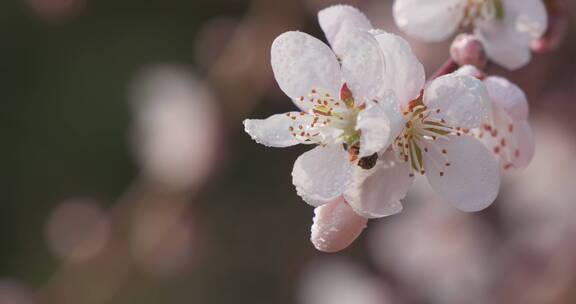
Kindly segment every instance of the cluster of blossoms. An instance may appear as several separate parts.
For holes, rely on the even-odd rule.
[[[397,24],[405,33],[412,37],[425,41],[442,41],[450,37],[457,29],[471,27],[474,33],[482,42],[488,56],[492,61],[509,69],[516,69],[522,67],[530,61],[531,55],[530,47],[532,42],[542,36],[546,30],[548,22],[548,16],[542,0],[442,0],[438,1],[416,0],[396,0],[393,9],[394,17]]]
[[[486,75],[478,68],[467,65],[426,82],[424,69],[405,40],[398,36],[372,27],[370,21],[356,8],[340,5],[321,10],[317,17],[330,46],[307,34],[293,31],[282,34],[272,43],[271,64],[279,87],[301,110],[274,115],[266,119],[248,119],[244,121],[245,131],[258,143],[271,147],[286,147],[300,144],[316,146],[296,159],[292,173],[293,183],[302,199],[316,208],[311,240],[320,251],[336,251],[348,246],[363,230],[368,219],[379,218],[395,214],[402,210],[402,201],[416,176],[425,176],[431,186],[442,198],[461,210],[470,212],[484,209],[496,199],[500,185],[500,168],[525,168],[534,154],[534,143],[528,122],[528,104],[522,91],[504,78]],[[482,45],[467,49],[486,51],[491,60],[511,68],[525,64],[530,55],[529,43],[543,33],[546,27],[546,13],[540,0],[444,0],[431,3],[427,0],[396,0],[394,12],[398,25],[407,33],[430,40],[445,39],[458,28],[473,25]]]

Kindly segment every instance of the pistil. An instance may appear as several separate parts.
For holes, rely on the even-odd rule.
[[[424,155],[432,161],[432,164],[439,168],[450,165],[446,158],[447,150],[441,150],[435,142],[438,138],[448,139],[448,135],[454,133],[454,129],[446,125],[446,121],[438,116],[440,109],[430,109],[422,103],[422,99],[420,98],[409,104],[408,110],[403,113],[406,121],[404,129],[398,137],[394,140],[393,148],[399,161],[406,162],[409,167],[410,177],[414,176],[414,171],[424,175],[426,172],[424,169]],[[428,152],[435,152],[436,155],[440,155],[441,160],[437,160]],[[440,170],[440,175],[443,176],[444,172]],[[455,132],[460,134],[460,131]]]

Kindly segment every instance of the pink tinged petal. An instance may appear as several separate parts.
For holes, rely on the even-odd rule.
[[[341,196],[333,201],[322,206],[318,207],[314,210],[315,215],[311,229],[311,241],[316,249],[325,252],[336,252],[344,249],[350,245],[360,234],[366,226],[368,219],[357,215]]]
[[[490,98],[492,102],[501,106],[512,119],[516,121],[521,120],[527,120],[529,113],[529,106],[525,94],[519,87],[502,77],[494,76],[490,76],[485,79],[484,82],[488,91]]]
[[[282,114],[278,114],[271,116],[266,119],[247,119],[243,122],[245,130],[251,137],[254,140],[260,144],[270,147],[286,147],[295,145],[299,143],[293,135],[294,131],[300,133],[297,125],[301,125],[305,126],[311,119],[309,114],[302,115],[300,112],[289,112]]]
[[[327,203],[335,199],[341,195],[348,186],[351,180],[351,175],[352,163],[348,159],[348,155],[340,144],[332,146],[319,146],[301,155],[295,162],[292,173],[293,181],[298,194],[309,204],[315,206],[319,206]]]
[[[424,103],[431,109],[440,109],[438,115],[446,120],[448,126],[460,127],[468,129],[472,129],[480,126],[487,118],[491,110],[490,102],[486,88],[482,81],[471,76],[463,75],[454,73],[435,78],[424,91]]]
[[[463,33],[457,36],[453,41],[450,47],[450,54],[452,59],[460,66],[465,65],[472,65],[482,69],[484,68],[487,62],[487,56],[482,43],[475,35]]]
[[[515,143],[517,147],[517,151],[513,151],[513,157],[511,161],[512,165],[517,169],[523,169],[527,167],[532,160],[534,156],[535,152],[535,141],[533,133],[531,127],[527,121],[523,121],[516,123],[513,131]]]
[[[425,72],[423,67],[412,51],[408,43],[402,38],[396,35],[380,31],[375,36],[380,46],[384,59],[385,70],[384,71],[384,90],[388,89],[394,91],[399,102],[405,104],[419,96],[425,84]]]
[[[396,214],[402,211],[402,205],[400,200],[404,198],[412,182],[412,178],[409,175],[408,167],[403,163],[397,162],[393,152],[387,152],[382,157],[374,168],[367,170],[358,167],[354,169],[352,183],[344,194],[347,201],[358,215],[368,218],[379,218]]]
[[[371,100],[366,103],[366,108],[359,113],[357,118],[356,129],[361,131],[359,157],[365,157],[373,154],[378,153],[387,148],[400,133],[404,125],[404,118],[402,114],[398,102],[390,90],[381,98]]]
[[[340,30],[340,37],[343,37],[333,47],[341,59],[342,67],[342,75],[348,87],[352,93],[357,104],[362,104],[368,100],[381,95],[384,79],[384,62],[380,47],[374,36],[367,31],[361,31],[350,28]]]
[[[356,8],[348,5],[334,5],[320,11],[318,14],[318,21],[327,38],[328,42],[333,46],[340,40],[342,32],[346,27],[363,30],[369,30],[373,28],[367,17],[360,11]]]
[[[274,75],[280,87],[285,94],[295,100],[299,100],[303,97],[306,97],[313,89],[321,90],[334,96],[338,96],[341,85],[340,67],[336,57],[330,48],[321,41],[307,34],[294,31],[290,31],[282,34],[275,39],[272,45],[271,52],[271,62]],[[312,107],[311,103],[296,101],[297,105],[304,110],[308,110]]]
[[[393,7],[393,12],[395,21],[399,28],[411,37],[425,41],[442,41],[448,38],[455,32],[463,17],[464,10],[467,0],[395,0]]]
[[[496,199],[500,185],[499,164],[490,151],[485,148],[479,140],[467,135],[461,136],[451,136],[449,140],[440,139],[435,141],[439,150],[431,149],[428,155],[424,159],[424,165],[429,183],[438,194],[457,208],[463,211],[472,212],[481,210],[489,206]],[[437,151],[446,150],[446,155]]]

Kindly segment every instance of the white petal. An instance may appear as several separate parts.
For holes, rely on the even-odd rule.
[[[359,157],[369,156],[382,150],[387,148],[402,130],[404,119],[399,105],[391,91],[388,91],[388,94],[377,100],[367,101],[365,109],[358,113],[356,129],[361,131]]]
[[[320,25],[326,36],[329,43],[334,46],[337,41],[338,40],[342,30],[347,27],[358,29],[367,30],[372,29],[372,25],[365,15],[356,8],[348,5],[334,5],[320,11],[318,14],[318,20]]]
[[[505,18],[504,22],[510,25],[513,29],[519,33],[529,37],[530,41],[541,37],[546,31],[548,23],[548,15],[544,4],[542,0],[509,0],[507,1],[503,1],[504,5],[504,18]]]
[[[511,161],[512,165],[517,169],[523,169],[527,167],[532,160],[534,156],[535,152],[535,141],[533,133],[531,127],[527,121],[522,121],[514,124],[514,129],[513,134],[516,146],[518,150],[518,154],[513,157]]]
[[[302,96],[307,96],[312,89],[322,90],[335,96],[339,96],[341,83],[340,68],[336,57],[330,48],[321,41],[307,34],[299,32],[291,31],[282,34],[275,39],[272,45],[271,52],[271,62],[273,71],[276,79],[280,87],[284,93],[293,99],[298,99]]]
[[[402,38],[396,35],[384,32],[380,32],[374,36],[379,43],[384,59],[385,70],[384,73],[384,89],[390,89],[395,93],[400,103],[405,104],[419,96],[424,86],[425,80],[425,72],[423,67],[412,51],[408,43]]]
[[[295,145],[299,143],[292,134],[289,129],[292,125],[300,123],[306,125],[310,119],[307,114],[305,122],[303,116],[298,112],[290,112],[283,114],[278,114],[271,116],[266,119],[246,119],[243,123],[245,128],[245,132],[249,134],[251,138],[260,144],[271,147],[286,147]],[[291,117],[296,117],[296,121],[291,119]]]
[[[472,212],[481,210],[489,206],[496,198],[499,190],[500,182],[499,166],[497,161],[489,151],[476,139],[467,135],[451,136],[449,140],[440,139],[435,142],[439,148],[447,150],[446,158],[450,165],[446,166],[442,156],[436,150],[431,150],[424,159],[424,164],[426,171],[426,175],[432,187],[446,200],[462,211]]]
[[[367,31],[361,31],[354,29],[349,28],[341,30],[340,35],[341,39],[334,45],[334,49],[341,59],[342,65],[342,75],[357,104],[362,104],[368,100],[381,95],[382,89],[384,82],[384,62],[381,50],[374,36]]]
[[[509,69],[517,69],[523,66],[529,62],[531,57],[530,47],[530,43],[534,40],[542,36],[547,27],[547,14],[544,5],[541,0],[509,0],[504,2],[504,19],[500,21],[490,20],[478,21],[476,32],[484,44],[489,57],[493,61]]]
[[[316,249],[325,252],[335,252],[346,248],[359,236],[366,226],[367,222],[367,218],[362,217],[355,213],[350,206],[346,203],[342,197],[338,197],[336,200],[316,208],[314,211],[315,215],[311,229],[311,241]]]
[[[399,28],[411,37],[425,41],[441,41],[450,37],[456,30],[463,17],[464,7],[468,0],[395,0],[393,8],[393,12],[395,21]]]
[[[488,91],[491,101],[501,106],[513,120],[528,120],[529,106],[525,94],[519,87],[502,77],[494,76],[490,76],[485,79],[484,82]]]
[[[424,103],[431,109],[441,109],[438,115],[446,120],[448,125],[470,129],[480,126],[482,122],[486,120],[489,114],[491,109],[487,91],[483,82],[471,76],[463,75],[462,76],[454,73],[435,78],[425,90],[424,97]]]
[[[350,183],[352,163],[348,160],[348,156],[341,145],[333,146],[319,146],[301,155],[295,162],[292,173],[293,183],[296,186],[297,192],[308,204],[315,206],[319,206],[327,203],[333,200],[342,194]]]
[[[409,177],[408,167],[403,163],[396,162],[393,152],[387,152],[382,157],[374,168],[367,170],[358,167],[353,169],[353,176],[352,183],[344,194],[344,196],[352,208],[360,215],[367,218],[379,218],[395,214],[402,211],[402,205],[400,200],[404,198],[412,182],[412,178]]]
[[[485,77],[485,74],[476,67],[472,65],[466,65],[462,66],[454,72],[455,74],[462,75],[466,75],[475,77],[481,79]]]
[[[483,43],[484,46],[489,58],[496,63],[511,70],[517,69],[527,64],[531,58],[530,43],[531,39],[527,39],[527,37],[520,35],[502,22],[493,22],[477,27],[475,32]]]

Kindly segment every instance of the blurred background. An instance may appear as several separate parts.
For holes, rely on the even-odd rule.
[[[376,26],[398,34],[391,16],[391,0],[340,1],[320,0],[272,1],[268,0],[4,0],[0,2],[0,180],[0,304],[67,303],[299,303],[303,304],[468,303],[576,303],[576,167],[572,159],[576,153],[576,63],[576,29],[572,21],[563,45],[557,51],[536,56],[529,66],[513,73],[491,66],[488,73],[505,75],[525,89],[531,104],[531,122],[536,134],[537,150],[533,163],[524,172],[506,172],[498,202],[480,213],[462,214],[438,198],[424,184],[417,184],[404,203],[404,213],[372,222],[353,246],[335,255],[317,252],[308,240],[314,211],[297,196],[289,176],[294,159],[308,148],[270,149],[254,143],[243,131],[241,121],[295,109],[275,84],[269,63],[269,50],[272,40],[283,31],[300,30],[325,40],[316,20],[316,11],[334,3],[350,3],[363,9]],[[412,41],[414,50],[430,74],[448,57],[448,43],[423,44]],[[576,2],[565,1],[567,15],[575,22]]]

